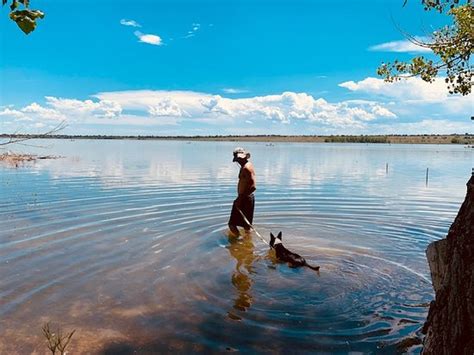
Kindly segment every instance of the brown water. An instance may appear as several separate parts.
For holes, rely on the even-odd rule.
[[[393,353],[402,340],[409,338],[421,339],[420,329],[427,315],[427,304],[433,297],[424,251],[429,242],[444,237],[463,199],[473,160],[472,152],[457,146],[282,144],[246,143],[256,167],[257,182],[255,226],[264,237],[282,230],[284,245],[322,267],[319,274],[307,268],[296,269],[277,263],[267,246],[253,234],[229,240],[226,226],[236,186],[238,167],[231,163],[232,149],[239,143],[140,141],[48,141],[47,154],[63,155],[62,159],[41,161],[16,168],[0,165],[0,353],[47,353],[40,326],[49,321],[66,331],[76,329],[69,353],[87,353],[222,352],[227,351],[278,352]],[[425,181],[426,167],[431,168],[428,186]]]

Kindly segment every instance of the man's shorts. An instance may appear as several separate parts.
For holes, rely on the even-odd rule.
[[[229,225],[240,226],[247,228],[251,228],[245,221],[241,214],[238,210],[236,206],[237,200],[240,200],[240,209],[247,219],[251,224],[253,223],[254,207],[255,199],[253,194],[247,196],[242,196],[238,198],[234,201],[229,221]]]

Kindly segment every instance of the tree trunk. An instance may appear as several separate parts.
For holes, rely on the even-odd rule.
[[[436,293],[435,298],[431,303],[427,320],[423,328],[425,334],[423,354],[474,354],[474,174],[467,184],[467,195],[445,239],[429,244],[427,251],[427,256],[431,272],[433,284]]]

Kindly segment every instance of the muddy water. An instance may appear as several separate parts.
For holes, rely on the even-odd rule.
[[[393,353],[402,341],[411,338],[416,344],[433,294],[424,255],[426,246],[446,233],[462,201],[473,161],[473,153],[459,146],[290,144],[141,141],[53,141],[42,141],[48,154],[63,155],[63,159],[39,161],[16,168],[0,165],[0,353],[47,353],[40,327],[48,321],[66,331],[77,329],[70,346],[70,353],[119,353],[257,351],[346,353],[352,351]],[[282,231],[285,245],[321,267],[319,274],[307,268],[293,269],[277,262],[267,246],[253,234],[234,239],[227,236],[226,225],[236,187],[238,168],[231,160],[234,146],[243,145],[251,151],[257,174],[255,226],[264,237]],[[430,175],[426,185],[426,167]]]

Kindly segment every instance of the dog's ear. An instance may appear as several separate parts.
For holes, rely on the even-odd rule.
[[[270,244],[269,242],[270,247],[273,247],[275,241],[275,237],[271,232],[270,234]]]
[[[275,236],[271,233],[270,232],[270,237],[273,238],[275,238]]]
[[[282,233],[281,230],[277,236],[278,239],[282,240]]]

